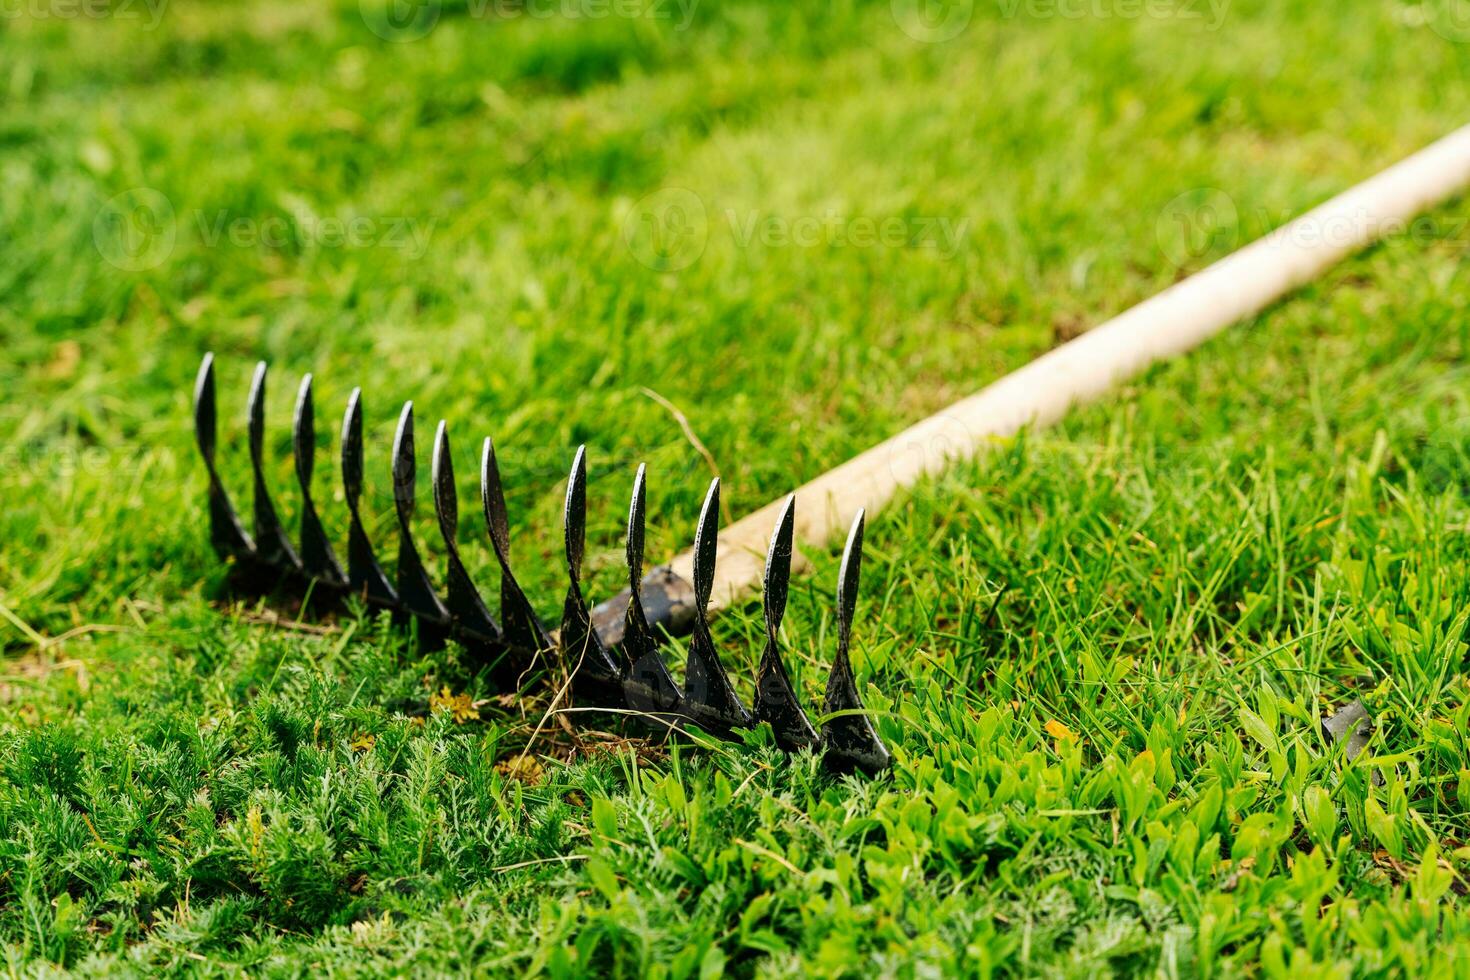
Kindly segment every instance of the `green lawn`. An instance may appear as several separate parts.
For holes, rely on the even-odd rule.
[[[974,4],[854,3],[443,0],[403,23],[375,1],[79,5],[40,0],[6,6],[0,24],[0,940],[10,972],[385,972],[661,975],[1121,974],[1315,976],[1422,974],[1470,963],[1470,714],[1465,665],[1470,575],[1470,204],[1455,203],[1184,360],[1155,369],[1106,401],[916,490],[870,521],[855,666],[897,764],[885,779],[832,779],[812,756],[783,757],[766,731],[715,749],[644,742],[638,732],[538,726],[549,692],[535,685],[518,704],[447,651],[418,654],[385,622],[351,614],[294,626],[289,606],[231,599],[207,540],[203,477],[189,430],[189,390],[202,352],[218,352],[224,475],[246,504],[245,388],[255,359],[270,361],[271,478],[290,521],[289,409],[301,374],[315,371],[320,439],[317,497],[336,540],[345,541],[333,429],[350,388],[362,385],[369,418],[370,514],[389,552],[388,444],[398,405],[414,398],[422,428],[449,419],[466,502],[479,438],[497,438],[522,578],[549,619],[560,607],[560,497],[575,446],[591,454],[590,592],[602,598],[620,585],[621,521],[635,464],[650,464],[650,559],[685,548],[710,471],[665,400],[708,448],[735,518],[1150,294],[1470,119],[1470,52],[1445,2],[975,0]],[[835,548],[793,582],[786,655],[813,706],[832,656]],[[1351,762],[1321,737],[1319,717],[1357,698],[1375,720],[1369,754]],[[747,696],[760,630],[754,605],[715,626]],[[475,575],[495,583],[481,521],[467,514],[460,532]],[[421,709],[443,689],[481,705],[475,720]]]

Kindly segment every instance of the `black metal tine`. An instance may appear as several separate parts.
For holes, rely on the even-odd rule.
[[[298,393],[293,422],[293,447],[296,471],[302,502],[300,529],[300,557],[304,571],[309,577],[335,589],[346,588],[347,579],[321,522],[312,497],[311,483],[314,466],[315,444],[314,403],[312,392],[313,375],[308,374],[303,377]]]
[[[892,758],[865,709],[850,664],[850,633],[859,590],[865,520],[865,512],[860,509],[849,532],[841,561],[838,583],[837,649],[825,694],[823,715],[841,714],[827,720],[821,728],[826,751],[825,762],[833,768],[845,771],[857,769],[873,776],[892,765]]]
[[[679,706],[681,695],[660,654],[659,641],[647,620],[642,600],[642,591],[646,505],[646,466],[640,463],[635,478],[627,525],[626,554],[629,576],[629,596],[622,647],[626,673],[624,683],[626,706],[634,710],[654,712],[670,712]]]
[[[447,592],[445,602],[458,638],[477,648],[501,646],[501,630],[486,606],[464,565],[457,541],[458,505],[454,474],[445,421],[441,420],[436,432],[431,465],[432,494],[437,519],[447,554]]]
[[[341,455],[343,483],[349,513],[348,582],[350,590],[376,605],[396,609],[399,604],[398,595],[378,561],[362,522],[359,506],[364,472],[362,426],[361,388],[354,388],[349,398],[343,424]]]
[[[736,727],[753,727],[754,720],[737,695],[714,646],[709,627],[707,613],[716,566],[720,491],[720,481],[717,477],[712,480],[702,507],[694,543],[694,624],[689,647],[682,710],[696,723],[715,734],[723,734]]]
[[[501,623],[505,641],[512,646],[535,653],[550,650],[552,645],[544,627],[510,568],[508,515],[493,441],[488,437],[483,441],[481,459],[481,492],[482,506],[493,549],[501,570]]]
[[[286,572],[300,573],[302,569],[300,559],[280,522],[266,483],[263,471],[264,406],[267,374],[267,364],[263,360],[257,364],[249,395],[248,406],[249,449],[253,472],[254,535],[258,561]]]
[[[591,615],[581,589],[581,566],[583,562],[586,518],[586,445],[578,447],[569,476],[564,511],[565,555],[569,581],[558,639],[561,654],[573,674],[574,691],[606,706],[618,706],[622,697],[620,665],[604,646],[593,625]]]
[[[800,705],[779,652],[779,628],[784,615],[789,584],[794,534],[795,494],[786,499],[772,537],[765,568],[764,603],[766,642],[757,673],[754,717],[770,724],[781,747],[788,751],[817,746],[820,738]]]
[[[196,380],[194,399],[196,440],[207,469],[209,488],[210,536],[212,547],[221,558],[234,558],[252,561],[256,559],[255,543],[243,526],[216,469],[215,460],[217,425],[216,391],[214,376],[214,356],[212,352],[204,354]]]
[[[404,404],[394,439],[392,469],[395,506],[399,529],[399,544],[397,586],[401,609],[416,616],[430,635],[425,638],[434,643],[450,623],[450,613],[434,590],[412,535],[411,520],[415,504],[416,466],[413,430],[413,407],[411,401]]]

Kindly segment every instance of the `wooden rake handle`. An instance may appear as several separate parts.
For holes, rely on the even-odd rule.
[[[860,509],[877,514],[899,491],[958,462],[972,458],[1028,425],[1043,426],[1060,419],[1072,405],[1096,399],[1157,361],[1187,352],[1227,327],[1249,317],[1381,236],[1406,229],[1410,220],[1470,185],[1470,126],[1464,127],[1179,283],[796,489],[796,546],[821,549],[845,532]],[[719,554],[711,605],[716,610],[739,602],[760,589],[766,552],[784,497],[728,526],[719,536]],[[692,579],[693,555],[691,550],[676,557],[669,566],[685,583]]]

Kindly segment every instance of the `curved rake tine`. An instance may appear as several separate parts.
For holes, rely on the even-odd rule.
[[[838,619],[837,650],[825,694],[823,713],[832,717],[822,725],[822,736],[827,749],[825,760],[831,767],[844,771],[858,769],[872,776],[887,768],[893,761],[865,710],[852,672],[849,653],[851,626],[857,600],[861,568],[865,513],[860,509],[849,532],[841,563],[838,584]]]
[[[626,706],[636,711],[667,712],[676,708],[680,700],[680,693],[660,655],[658,639],[647,620],[642,599],[642,590],[646,504],[646,467],[641,463],[635,476],[627,526],[626,557],[629,576],[629,596],[622,647],[626,673],[624,684]]]
[[[565,556],[569,581],[558,639],[561,654],[572,671],[576,692],[589,695],[604,705],[617,706],[621,701],[621,668],[605,647],[593,626],[591,615],[581,590],[581,567],[584,555],[586,512],[586,446],[577,449],[569,476],[564,511]]]
[[[302,572],[301,561],[280,522],[264,477],[262,464],[264,429],[264,406],[267,370],[266,362],[262,361],[257,364],[249,395],[248,408],[249,449],[253,473],[254,535],[257,546],[257,557],[263,563],[286,572]]]
[[[717,553],[720,483],[716,477],[711,483],[702,508],[694,544],[694,625],[689,647],[685,681],[683,710],[692,720],[715,733],[724,733],[735,727],[752,727],[754,720],[736,694],[712,641],[706,612],[712,589]]]
[[[346,588],[347,579],[323,527],[313,501],[311,489],[315,450],[314,402],[312,392],[313,375],[307,373],[302,380],[298,393],[293,422],[293,445],[296,473],[302,500],[300,528],[300,561],[307,576],[334,589]]]
[[[206,465],[209,484],[210,535],[212,547],[221,558],[234,558],[253,561],[257,558],[254,541],[242,525],[219,476],[215,464],[217,420],[216,395],[212,353],[205,353],[199,370],[194,393],[195,433],[198,447]]]
[[[544,628],[511,569],[509,558],[509,537],[507,511],[495,450],[491,438],[483,441],[481,460],[481,491],[482,507],[495,555],[501,571],[501,614],[504,639],[511,646],[537,653],[551,649],[551,643]]]
[[[348,583],[350,590],[376,605],[396,609],[400,600],[377,559],[362,522],[359,506],[364,474],[362,432],[361,389],[355,387],[350,395],[344,419],[341,448],[342,475],[347,505],[349,510]]]
[[[780,657],[778,635],[786,604],[793,546],[795,495],[788,498],[781,511],[772,538],[765,567],[764,606],[766,641],[756,678],[755,719],[770,724],[781,747],[788,751],[817,746],[820,738],[797,701],[788,673]]]
[[[399,544],[397,586],[401,609],[417,618],[429,633],[428,640],[433,643],[442,637],[450,621],[450,614],[434,590],[413,538],[410,523],[415,505],[416,465],[413,431],[413,408],[411,400],[403,406],[394,440],[392,468],[395,509],[399,528]]]
[[[447,592],[445,602],[458,638],[478,648],[501,646],[501,632],[465,569],[457,542],[458,502],[446,423],[441,419],[436,432],[431,467],[432,494],[436,516],[447,554]]]

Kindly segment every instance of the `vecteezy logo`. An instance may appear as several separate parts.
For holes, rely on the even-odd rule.
[[[683,188],[669,187],[654,192],[637,201],[623,219],[622,232],[626,245],[638,261],[649,268],[662,272],[679,271],[693,264],[703,253],[709,238],[708,216],[703,200],[692,191]]]
[[[171,255],[176,239],[176,228],[174,210],[168,198],[152,188],[140,187],[125,191],[109,199],[95,215],[93,225],[93,239],[98,252],[107,262],[124,271],[137,272],[155,268]]]
[[[1213,188],[1197,188],[1176,196],[1161,211],[1156,222],[1156,238],[1161,251],[1175,268],[1187,267],[1212,253],[1227,251],[1236,245],[1240,232],[1238,211],[1232,198],[1223,191]]]
[[[1470,0],[1425,0],[1422,6],[1423,17],[1434,31],[1447,40],[1457,43],[1470,42]]]
[[[974,0],[890,0],[892,17],[901,30],[915,40],[927,43],[939,43],[953,39],[963,32],[969,24],[974,12]]]
[[[374,34],[386,41],[400,43],[415,41],[426,37],[437,25],[441,12],[441,0],[359,0],[359,10],[365,24]]]

